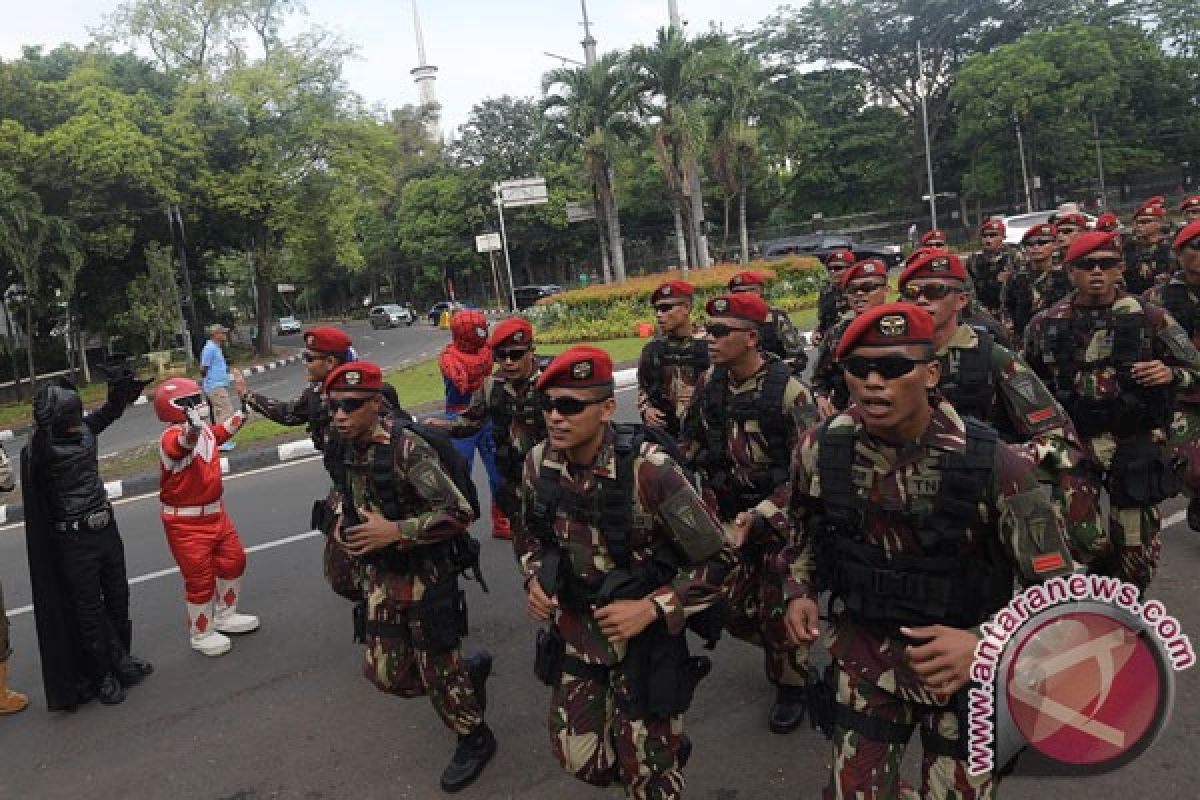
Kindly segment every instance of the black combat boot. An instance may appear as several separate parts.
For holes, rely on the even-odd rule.
[[[804,718],[806,710],[806,691],[805,687],[778,685],[776,699],[770,710],[768,718],[769,728],[773,733],[784,734],[792,732],[800,725]]]
[[[456,792],[471,784],[478,776],[496,752],[497,742],[486,722],[482,722],[471,734],[459,737],[458,745],[451,761],[442,774],[440,782],[441,788],[448,793]]]
[[[486,711],[487,703],[486,683],[492,671],[493,658],[490,652],[486,650],[481,650],[464,660],[464,665],[469,676],[481,713]]]
[[[112,662],[116,676],[122,686],[127,688],[138,684],[147,676],[153,673],[154,669],[150,663],[131,654],[132,621],[127,621],[114,625],[117,634],[112,646]]]
[[[1187,522],[1189,527],[1194,531],[1200,532],[1200,496],[1191,499],[1187,508]]]
[[[113,705],[122,703],[126,699],[126,695],[122,685],[114,672],[107,672],[96,684],[96,694],[101,703],[107,705]]]

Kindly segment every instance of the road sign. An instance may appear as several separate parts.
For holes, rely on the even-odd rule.
[[[294,293],[296,290],[294,284],[281,283],[277,285],[277,290],[281,293]]]
[[[502,248],[501,238],[499,233],[488,233],[475,236],[477,252],[482,253],[499,252]]]
[[[513,208],[531,205],[543,204],[548,201],[547,190],[544,177],[525,178],[500,182],[498,186],[501,200],[505,208]]]
[[[590,202],[566,202],[566,213],[568,223],[572,223],[592,220],[596,219],[596,212],[594,204]]]

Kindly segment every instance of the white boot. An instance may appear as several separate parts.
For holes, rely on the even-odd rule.
[[[241,579],[225,580],[218,578],[217,583],[215,629],[223,633],[238,634],[249,633],[258,629],[260,620],[257,616],[237,613],[237,606],[240,595],[240,587]]]
[[[192,648],[206,656],[215,657],[227,653],[231,648],[231,640],[214,629],[213,600],[203,604],[187,604],[189,623],[190,643]]]

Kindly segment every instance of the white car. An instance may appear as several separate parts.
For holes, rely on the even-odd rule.
[[[1006,227],[1005,237],[1004,241],[1006,245],[1019,245],[1027,230],[1037,224],[1048,222],[1051,216],[1068,212],[1049,210],[1006,217],[1002,219]],[[1096,217],[1080,211],[1087,220],[1090,227],[1094,225]]]
[[[287,316],[279,318],[277,325],[277,334],[281,336],[299,334],[302,330],[301,323],[293,316]]]

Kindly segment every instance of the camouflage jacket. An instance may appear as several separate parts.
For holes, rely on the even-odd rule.
[[[793,371],[799,374],[808,365],[804,339],[792,321],[787,311],[779,308],[771,308],[769,317],[763,328],[763,352],[779,358],[792,365]]]
[[[533,446],[546,438],[545,418],[538,403],[538,395],[533,389],[541,369],[535,369],[530,378],[516,385],[497,375],[486,377],[480,389],[475,392],[467,409],[450,421],[447,429],[452,437],[461,438],[473,436],[489,421],[508,419],[507,430],[492,429],[497,448],[497,461],[505,482],[520,483],[524,459]],[[510,448],[512,453],[501,452]]]
[[[687,617],[712,606],[718,600],[722,581],[736,560],[716,519],[711,515],[679,467],[657,446],[644,441],[639,454],[634,457],[633,526],[627,542],[631,566],[651,561],[666,546],[682,565],[670,581],[646,595],[658,607],[671,634],[681,634]],[[565,455],[545,442],[535,446],[525,461],[522,502],[527,520],[535,499],[535,487],[544,465],[557,475],[560,486],[579,495],[602,491],[600,481],[617,479],[615,436],[610,426],[591,466],[570,466]],[[566,508],[558,508],[551,530],[575,579],[594,590],[617,565],[609,551],[605,534],[597,525],[571,516]],[[567,652],[587,662],[609,665],[617,663],[625,656],[626,644],[609,642],[591,612],[561,608],[556,622],[567,644]],[[548,544],[536,535],[530,537],[528,550],[520,555],[520,565],[526,581],[537,579]]]
[[[723,461],[732,482],[731,488],[753,489],[756,476],[773,467],[782,466],[786,474],[788,456],[800,433],[818,422],[819,415],[812,396],[807,387],[793,376],[789,378],[777,413],[781,414],[786,432],[787,448],[783,453],[769,451],[768,442],[759,420],[709,419],[705,409],[704,388],[713,377],[716,367],[711,367],[700,378],[683,424],[682,448],[689,461],[695,463],[707,448],[710,430],[719,425],[722,432],[723,453],[708,455]],[[766,498],[752,508],[768,525],[774,535],[784,541],[790,539],[791,527],[785,512],[789,491],[785,480],[778,483]],[[755,373],[744,381],[736,381],[731,374],[726,376],[725,397],[727,410],[740,398],[760,404],[768,361]]]
[[[400,439],[395,445],[393,477],[400,517],[396,520],[402,540],[390,546],[403,552],[443,542],[465,533],[474,518],[473,508],[443,468],[434,448],[413,431],[396,429]],[[352,501],[358,510],[382,513],[382,502],[369,478],[376,448],[387,443],[390,435],[383,421],[374,430],[371,443],[365,447],[346,445],[344,460]],[[399,582],[389,581],[401,594],[392,598],[402,604],[419,603],[426,583],[433,583],[443,576],[438,574],[439,564],[429,564],[411,579]],[[383,572],[378,567],[370,566],[368,572]],[[372,575],[368,573],[368,582],[372,583]]]
[[[974,292],[979,301],[984,307],[993,312],[998,312],[1001,307],[1001,299],[1004,283],[998,277],[1001,272],[1007,271],[1010,278],[1020,268],[1012,250],[1006,247],[996,251],[983,251],[973,254],[967,266],[968,273],[973,284]]]
[[[637,410],[643,414],[647,408],[654,407],[674,415],[677,424],[684,417],[700,374],[707,365],[707,355],[704,367],[698,369],[691,366],[660,363],[656,372],[653,362],[652,347],[661,347],[664,353],[687,359],[696,341],[703,341],[707,336],[702,329],[693,332],[689,337],[659,337],[642,349],[637,369],[638,392],[637,397]]]
[[[1166,310],[1180,325],[1189,336],[1193,345],[1200,349],[1200,286],[1187,283],[1182,271],[1175,273],[1167,284],[1153,286],[1142,295],[1145,300]],[[1176,401],[1181,404],[1200,405],[1200,382],[1190,388],[1177,394]]]
[[[1058,302],[1068,294],[1072,288],[1068,275],[1063,269],[1057,267],[1047,270],[1035,270],[1028,267],[1013,274],[1004,286],[1001,296],[1004,315],[1011,326],[1016,337],[1020,338],[1034,315]]]
[[[320,383],[312,382],[302,392],[299,397],[290,402],[277,400],[255,392],[247,392],[244,399],[246,406],[278,424],[290,427],[305,425],[312,436],[314,446],[319,450],[323,449],[326,433],[331,422],[331,415]]]
[[[1126,264],[1124,275],[1124,279],[1127,290],[1132,294],[1142,294],[1157,283],[1164,282],[1176,267],[1176,260],[1167,236],[1163,236],[1152,246],[1130,237],[1124,245],[1123,253]]]
[[[1142,361],[1157,359],[1174,368],[1174,389],[1185,392],[1200,381],[1200,355],[1178,323],[1164,309],[1119,291],[1112,306],[1094,307],[1077,305],[1076,292],[1035,317],[1025,334],[1025,357],[1030,366],[1065,404],[1067,399],[1100,400],[1117,397],[1121,392],[1118,376],[1120,366],[1113,359],[1113,319],[1122,315],[1136,314],[1143,318],[1143,333],[1137,360]],[[1073,363],[1064,366],[1052,343],[1052,331],[1059,328],[1068,329],[1073,341]]]
[[[827,421],[828,428],[852,431],[856,439],[856,455],[852,471],[855,493],[866,510],[863,532],[867,543],[883,549],[889,559],[902,554],[924,555],[913,521],[913,514],[931,510],[940,490],[939,459],[944,452],[965,452],[967,443],[965,425],[949,403],[940,402],[934,409],[929,427],[917,442],[897,449],[882,443],[866,432],[857,406]],[[998,541],[1020,584],[1027,585],[1071,572],[1074,566],[1064,534],[1061,516],[1029,470],[1027,461],[1008,445],[996,443],[992,475],[978,506],[976,520],[966,529],[962,545],[963,558],[981,557]],[[816,601],[814,543],[823,509],[821,480],[819,475],[820,429],[805,432],[793,454],[791,513],[797,528],[796,542],[784,550],[778,563],[785,571],[785,598],[808,597]],[[846,614],[834,615],[830,653],[841,665],[891,693],[901,693],[920,702],[934,702],[906,663],[905,644],[852,621]]]
[[[816,358],[810,380],[811,389],[815,395],[833,400],[836,407],[843,408],[849,403],[844,380],[834,357],[839,341],[852,320],[853,316],[845,315],[828,331],[817,346]]]
[[[821,289],[818,298],[818,318],[816,331],[823,335],[838,323],[844,313],[849,309],[843,292],[838,287],[831,283],[826,283]]]

